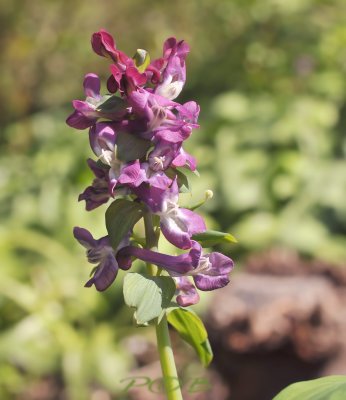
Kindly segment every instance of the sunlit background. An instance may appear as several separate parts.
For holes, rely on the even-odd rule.
[[[90,35],[102,27],[112,33],[120,49],[131,55],[138,48],[147,49],[153,58],[161,56],[163,40],[170,36],[185,39],[192,47],[187,63],[187,83],[178,101],[195,100],[201,104],[200,127],[187,143],[187,148],[199,161],[200,178],[194,181],[192,198],[184,194],[185,205],[200,200],[206,189],[211,189],[215,195],[201,210],[211,228],[232,232],[240,243],[221,249],[235,259],[238,272],[247,258],[256,252],[278,247],[292,249],[305,258],[323,260],[338,266],[346,260],[346,135],[346,2],[342,0],[190,0],[163,1],[111,0],[90,1],[1,0],[0,5],[0,89],[0,275],[0,399],[88,399],[101,400],[115,398],[121,387],[119,380],[137,365],[128,339],[139,334],[151,341],[155,339],[150,328],[139,330],[133,327],[131,313],[123,305],[121,285],[122,274],[108,291],[101,294],[83,287],[90,271],[83,250],[72,238],[72,228],[76,225],[91,229],[96,237],[105,234],[104,206],[88,214],[76,199],[93,178],[84,161],[91,156],[86,132],[75,131],[65,125],[66,116],[72,112],[71,99],[83,98],[82,80],[85,73],[96,72],[105,80],[109,73],[107,61],[91,52]],[[207,310],[211,295],[204,297],[200,312]]]

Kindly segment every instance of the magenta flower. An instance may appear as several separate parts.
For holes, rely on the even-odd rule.
[[[95,53],[103,57],[109,58],[113,61],[116,62],[125,67],[128,61],[129,57],[124,53],[117,49],[116,50],[116,45],[114,40],[111,34],[109,34],[106,30],[102,29],[100,31],[93,34],[91,40],[91,44],[93,49]]]
[[[114,194],[114,190],[117,184],[124,185],[131,187],[136,187],[147,180],[146,172],[142,167],[138,159],[127,163],[124,163],[117,158],[117,148],[116,143],[117,137],[117,133],[115,129],[116,124],[113,124],[102,122],[95,124],[90,130],[89,135],[90,144],[93,151],[99,158],[103,165],[109,167],[108,172],[108,180],[111,194]]]
[[[98,291],[104,291],[112,284],[116,277],[118,272],[119,266],[116,258],[117,254],[111,247],[107,236],[101,238],[97,240],[95,240],[89,231],[83,228],[75,227],[73,231],[75,237],[82,246],[86,248],[87,252],[86,252],[89,263],[97,264],[96,269],[92,278],[86,282],[85,286],[88,287],[94,285]],[[131,265],[129,262],[130,258],[126,258],[122,257],[121,269],[129,269]],[[122,248],[128,245],[129,241],[127,237],[122,241],[117,250],[118,251]]]
[[[108,110],[102,110],[102,105],[107,101],[108,97],[100,95],[100,82],[99,77],[95,74],[90,73],[85,76],[83,84],[86,97],[86,101],[76,100],[72,102],[75,111],[67,118],[66,123],[70,126],[77,129],[84,129],[93,126],[99,118],[106,118],[116,120],[123,118],[128,113],[126,105],[121,99],[117,99],[116,104]]]
[[[176,117],[172,111],[174,107],[178,106],[178,104],[164,97],[152,93],[145,89],[139,88],[138,90],[131,93],[128,98],[129,104],[132,108],[132,112],[137,119],[142,123],[142,131],[140,134],[143,138],[150,139],[154,136],[154,131],[160,128],[166,124],[170,125],[169,120],[174,121]]]
[[[163,60],[156,61],[153,65],[156,71],[161,63],[161,82],[155,87],[155,93],[172,100],[178,96],[182,90],[186,80],[186,70],[185,59],[190,50],[186,42],[182,41],[179,42],[173,37],[166,40],[163,47]]]
[[[134,90],[143,85],[147,82],[147,74],[139,72],[134,63],[133,59],[128,56],[124,53],[116,48],[115,42],[113,38],[107,31],[102,29],[98,32],[94,33],[91,41],[92,47],[96,54],[110,59],[115,63],[110,66],[111,74],[107,82],[107,87],[110,92],[115,93],[118,89],[123,94],[129,94]]]

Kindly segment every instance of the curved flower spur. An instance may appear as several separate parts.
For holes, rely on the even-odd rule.
[[[67,119],[67,125],[79,130],[89,129],[90,146],[97,159],[86,160],[95,177],[92,182],[79,197],[79,201],[85,200],[86,210],[91,211],[115,198],[106,211],[106,227],[109,234],[97,240],[85,228],[74,228],[74,236],[86,249],[88,262],[96,265],[85,287],[95,286],[98,291],[105,291],[115,280],[119,269],[129,270],[136,258],[147,263],[147,273],[128,272],[124,277],[124,302],[135,309],[135,319],[139,325],[155,324],[159,351],[167,399],[182,399],[181,391],[177,384],[177,373],[169,336],[167,321],[177,330],[181,337],[194,347],[202,362],[206,367],[213,357],[203,323],[193,311],[186,307],[199,302],[198,290],[209,291],[221,288],[228,284],[233,262],[230,258],[218,252],[204,253],[202,248],[237,241],[228,233],[208,231],[202,217],[193,211],[212,195],[209,190],[206,199],[196,206],[189,209],[179,207],[179,193],[188,181],[187,170],[195,171],[197,164],[195,158],[183,149],[183,144],[198,126],[199,105],[194,100],[181,105],[176,100],[186,82],[186,67],[185,60],[189,50],[187,43],[169,37],[164,43],[162,57],[151,61],[149,55],[145,50],[139,49],[133,57],[128,56],[117,48],[113,37],[103,29],[92,35],[91,44],[95,53],[109,60],[110,75],[106,85],[109,93],[101,95],[101,82],[96,74],[90,73],[85,76],[83,85],[86,100],[73,100],[74,111]],[[158,252],[157,247],[160,231],[171,244],[186,252],[179,255],[169,255]],[[144,219],[145,237],[139,240],[132,232],[140,219]]]

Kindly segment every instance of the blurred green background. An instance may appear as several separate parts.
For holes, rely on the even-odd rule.
[[[346,144],[345,133],[346,111],[346,2],[341,0],[218,0],[135,1],[1,0],[0,5],[0,90],[0,266],[0,399],[33,399],[36,391],[48,390],[45,399],[58,398],[61,386],[67,399],[95,399],[99,387],[114,395],[119,389],[119,380],[135,363],[125,344],[129,334],[136,332],[151,337],[151,330],[134,331],[130,314],[122,305],[121,278],[104,295],[83,287],[89,272],[83,250],[72,238],[72,227],[76,225],[90,228],[96,237],[105,233],[102,207],[90,213],[84,212],[84,203],[77,203],[77,196],[92,179],[84,160],[91,155],[86,132],[75,131],[65,126],[65,119],[72,110],[70,100],[83,97],[82,80],[85,73],[94,71],[105,79],[109,73],[107,61],[93,54],[90,45],[90,34],[105,27],[115,38],[120,49],[132,55],[137,48],[146,48],[153,58],[160,56],[164,39],[172,35],[187,40],[191,47],[188,63],[188,81],[179,101],[195,100],[201,104],[200,130],[195,131],[186,147],[198,158],[201,178],[194,181],[194,195],[183,200],[188,203],[200,199],[206,189],[213,189],[215,197],[202,208],[210,227],[232,232],[240,242],[236,247],[222,249],[234,257],[240,270],[241,261],[252,252],[277,246],[290,247],[306,257],[317,258],[337,264],[344,263],[346,252]]]

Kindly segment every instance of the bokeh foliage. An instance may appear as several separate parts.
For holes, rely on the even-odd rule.
[[[109,74],[107,62],[91,53],[89,39],[92,32],[104,27],[115,36],[119,47],[130,54],[138,47],[148,49],[153,57],[160,54],[163,39],[171,35],[186,39],[193,48],[188,60],[188,79],[182,100],[194,99],[201,103],[201,127],[190,140],[189,149],[199,160],[201,179],[195,179],[193,199],[184,194],[184,201],[192,204],[202,198],[204,189],[212,189],[216,196],[202,209],[214,228],[232,232],[241,241],[236,249],[238,258],[252,251],[279,245],[295,249],[305,255],[339,263],[344,262],[346,254],[346,171],[345,152],[346,93],[345,86],[346,58],[346,4],[344,0],[179,0],[172,2],[121,0],[81,1],[1,0],[0,146],[0,251],[1,269],[0,294],[0,399],[12,399],[30,391],[39,382],[52,376],[65,387],[68,399],[84,399],[100,386],[113,393],[119,389],[119,377],[124,377],[133,360],[124,347],[123,340],[132,330],[130,316],[122,307],[121,278],[108,292],[101,295],[83,288],[88,272],[83,252],[72,240],[71,229],[76,224],[91,229],[96,236],[105,234],[103,208],[88,214],[75,199],[92,177],[84,162],[90,155],[85,133],[74,132],[63,123],[71,108],[69,100],[82,97],[82,76],[88,72],[96,72],[105,78]]]

